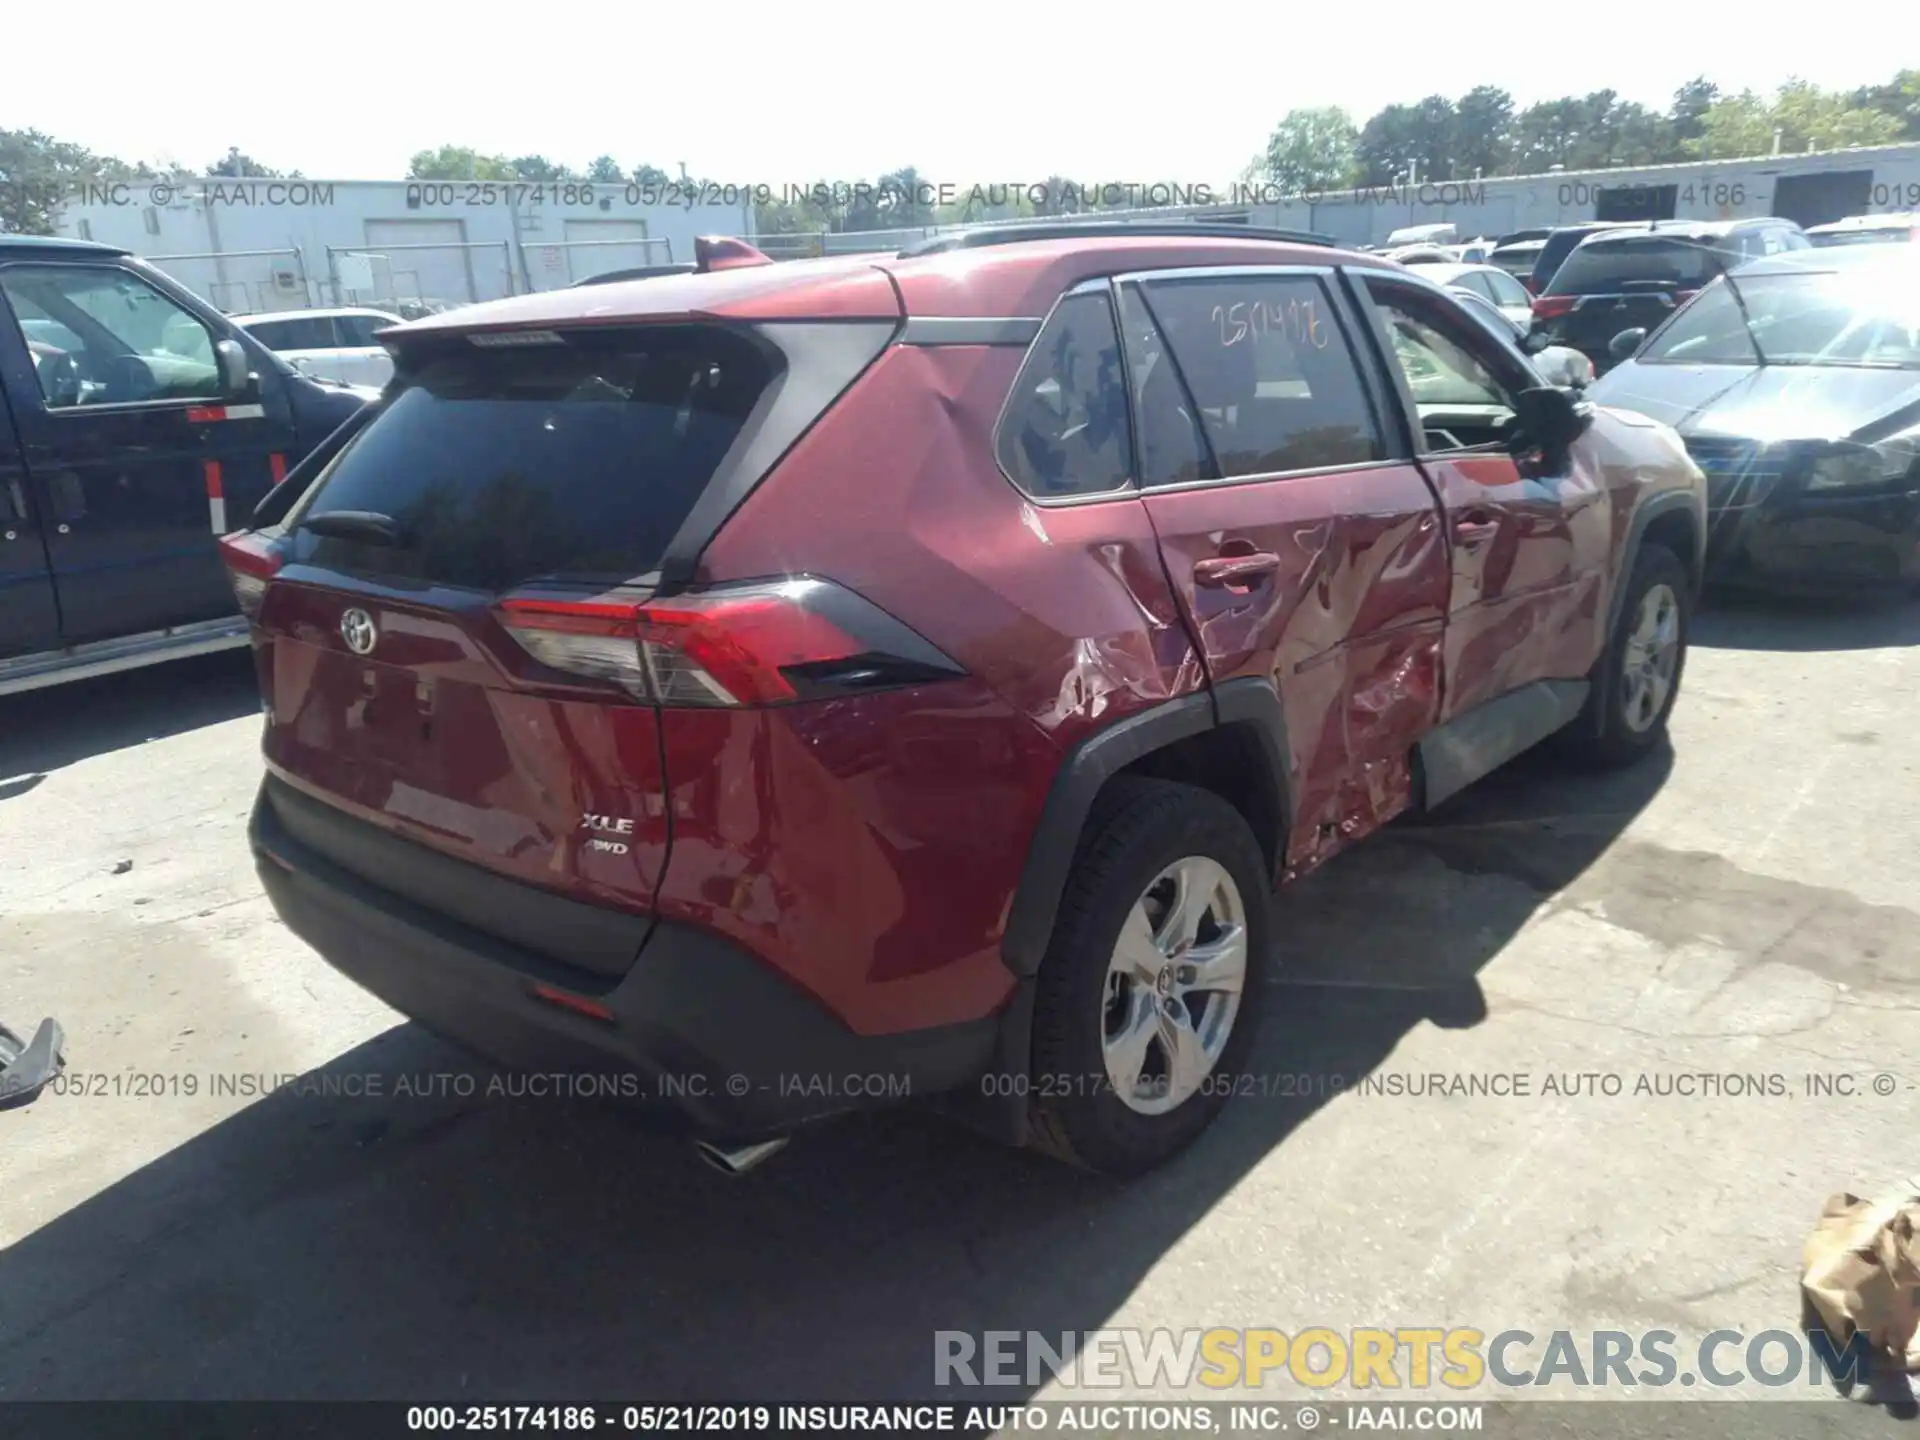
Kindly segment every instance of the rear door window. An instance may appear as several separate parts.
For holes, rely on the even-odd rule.
[[[1004,471],[1024,492],[1042,499],[1110,493],[1131,484],[1133,464],[1120,346],[1108,291],[1102,286],[1062,298],[1036,338],[1015,381],[998,434],[997,453]]]
[[[495,592],[549,576],[617,583],[656,570],[670,542],[718,471],[778,369],[778,361],[747,336],[717,326],[665,325],[568,336],[563,342],[484,349],[459,336],[429,356],[407,357],[394,398],[330,465],[296,523],[341,510],[370,512],[391,522],[389,538],[303,535],[304,558],[332,568]]]
[[[398,322],[380,316],[345,315],[335,317],[334,323],[342,347],[377,347],[381,344],[375,337],[379,331],[393,327]]]
[[[333,322],[329,317],[300,317],[255,323],[249,327],[251,333],[269,348],[278,352],[332,349],[336,346]]]
[[[1347,335],[1320,277],[1308,274],[1155,279],[1141,285],[1142,313],[1151,328],[1128,323],[1143,449],[1147,458],[1143,479],[1149,486],[1196,479],[1195,441],[1205,453],[1206,478],[1230,479],[1367,463],[1385,458],[1386,447]]]

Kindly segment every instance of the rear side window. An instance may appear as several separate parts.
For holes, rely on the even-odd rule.
[[[1128,486],[1133,468],[1119,340],[1108,295],[1105,288],[1066,296],[1040,331],[1016,379],[999,432],[996,453],[1005,472],[1023,491],[1040,498],[1101,494]]]
[[[1137,363],[1143,449],[1176,458],[1187,452],[1195,425],[1222,479],[1318,469],[1379,460],[1387,453],[1346,337],[1320,280],[1311,274],[1156,280],[1146,283],[1143,296],[1157,331]],[[1188,465],[1176,473],[1148,473],[1147,484],[1187,479]],[[1163,345],[1175,364],[1168,368],[1158,348]]]
[[[1520,283],[1503,272],[1484,272],[1481,277],[1496,304],[1503,306],[1514,306],[1525,307],[1530,305],[1530,298]]]
[[[340,345],[350,347],[377,347],[381,344],[375,337],[379,331],[392,327],[398,322],[379,316],[345,315],[335,317],[334,322]]]
[[[320,539],[311,559],[340,568],[495,592],[551,575],[615,582],[652,572],[720,466],[776,372],[778,362],[746,336],[715,326],[660,326],[569,337],[564,344],[480,348],[457,338],[453,348],[407,365],[397,394],[325,472],[300,523],[331,512],[365,510],[393,521],[394,539]]]
[[[250,332],[270,349],[277,351],[291,351],[335,348],[336,344],[332,319],[325,317],[300,317],[288,319],[260,322],[248,326]]]
[[[1606,293],[1637,288],[1691,290],[1703,288],[1740,258],[1724,249],[1711,237],[1641,235],[1631,237],[1600,239],[1577,248],[1554,277],[1546,292],[1553,295]]]

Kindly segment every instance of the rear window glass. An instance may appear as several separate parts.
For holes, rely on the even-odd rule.
[[[1837,231],[1814,234],[1809,237],[1813,246],[1822,248],[1851,245],[1907,243],[1914,238],[1914,229],[1905,226],[1898,228],[1863,228],[1846,231]]]
[[[670,541],[716,473],[773,376],[775,363],[748,338],[716,326],[663,326],[571,338],[564,344],[484,349],[467,343],[408,367],[402,389],[330,467],[301,522],[336,511],[370,511],[394,521],[398,543],[326,536],[310,558],[338,567],[493,592],[556,574],[615,582],[656,569]]]
[[[1547,292],[1555,295],[1598,293],[1637,288],[1693,290],[1703,288],[1741,258],[1737,253],[1720,248],[1712,237],[1643,236],[1598,240],[1575,249],[1553,278]]]

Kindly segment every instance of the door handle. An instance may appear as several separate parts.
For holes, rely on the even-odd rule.
[[[1246,585],[1277,570],[1281,563],[1279,555],[1267,552],[1220,556],[1200,560],[1194,564],[1193,574],[1196,585],[1218,588]]]
[[[1456,541],[1465,548],[1476,548],[1490,540],[1497,534],[1499,527],[1496,521],[1478,512],[1470,512],[1456,519],[1453,530]]]
[[[85,492],[79,476],[71,471],[60,471],[51,476],[48,487],[52,502],[53,519],[64,522],[82,519],[87,513]],[[61,533],[66,533],[63,526]]]

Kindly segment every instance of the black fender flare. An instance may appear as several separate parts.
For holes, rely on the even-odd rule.
[[[1614,587],[1609,599],[1608,619],[1605,634],[1610,641],[1624,605],[1627,586],[1647,530],[1653,521],[1665,515],[1683,510],[1690,513],[1694,522],[1695,555],[1680,557],[1686,563],[1696,594],[1700,589],[1704,574],[1707,539],[1707,517],[1704,499],[1692,489],[1673,489],[1652,495],[1637,506],[1630,517],[1627,537],[1622,549]]]
[[[1026,980],[1037,973],[1050,942],[1056,916],[1093,804],[1109,778],[1156,751],[1199,734],[1229,726],[1243,727],[1253,740],[1263,775],[1249,776],[1249,783],[1271,787],[1275,833],[1256,837],[1276,862],[1283,857],[1292,819],[1290,751],[1281,701],[1273,683],[1260,677],[1244,677],[1164,702],[1086,737],[1065,756],[1055,774],[1010,905],[1002,945],[1002,958],[1012,974]]]
[[[1611,701],[1613,679],[1605,664],[1625,603],[1627,591],[1647,530],[1655,519],[1684,510],[1691,514],[1694,524],[1694,555],[1681,558],[1687,567],[1696,598],[1704,583],[1707,536],[1707,517],[1704,498],[1692,488],[1662,491],[1645,499],[1632,513],[1608,602],[1607,619],[1593,673],[1588,703],[1571,728],[1577,731],[1599,734],[1605,709]]]

